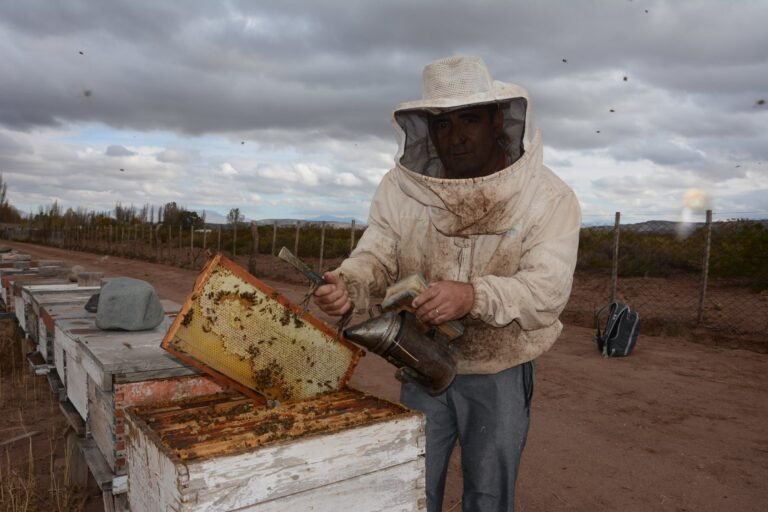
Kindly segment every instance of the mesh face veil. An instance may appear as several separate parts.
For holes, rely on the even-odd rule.
[[[431,115],[472,106],[496,104],[503,115],[503,129],[498,142],[505,151],[510,162],[515,162],[528,148],[536,134],[529,97],[526,90],[514,84],[493,80],[481,58],[470,56],[459,56],[435,61],[424,68],[422,79],[422,99],[403,103],[397,106],[393,115],[393,124],[397,135],[399,147],[396,162],[413,172],[435,178],[443,178],[442,165],[429,135],[429,119]]]

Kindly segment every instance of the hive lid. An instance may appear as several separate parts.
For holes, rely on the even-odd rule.
[[[307,399],[343,388],[363,352],[354,345],[341,337],[325,323],[301,308],[224,256],[218,255],[210,260],[199,276],[194,288],[162,342],[162,348],[205,372],[222,384],[233,387],[253,398],[287,401]]]

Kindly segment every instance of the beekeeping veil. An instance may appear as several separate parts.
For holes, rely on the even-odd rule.
[[[442,178],[442,165],[429,136],[429,119],[431,115],[467,107],[496,103],[503,114],[503,132],[498,142],[508,155],[508,162],[515,163],[527,149],[535,133],[532,116],[528,115],[529,101],[527,91],[514,84],[493,80],[483,60],[475,56],[455,56],[435,61],[424,68],[422,78],[422,99],[402,103],[394,110],[394,126],[398,137],[399,149],[396,159],[397,163],[416,173],[436,178]]]
[[[516,85],[493,80],[484,63],[479,57],[460,56],[438,60],[426,66],[423,72],[423,99],[403,103],[397,106],[393,115],[393,121],[399,144],[394,176],[402,192],[426,207],[431,222],[440,233],[450,236],[465,236],[508,232],[521,222],[520,218],[530,206],[531,196],[525,193],[531,180],[542,168],[542,147],[540,135],[534,124],[529,97],[524,89]],[[461,108],[494,103],[503,114],[503,125],[498,142],[507,154],[507,165],[502,169],[489,175],[475,178],[448,179],[444,176],[443,165],[429,136],[429,120],[432,115]]]

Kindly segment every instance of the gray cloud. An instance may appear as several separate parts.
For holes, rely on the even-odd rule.
[[[2,133],[0,133],[0,154],[9,156],[14,155],[18,155],[22,153],[31,153],[31,148],[25,146],[17,142],[9,136]]]
[[[136,154],[136,153],[132,151],[121,145],[111,145],[106,148],[105,155],[113,157],[119,157],[132,156]]]
[[[38,149],[12,134],[103,127],[146,134],[170,132],[181,138],[216,134],[264,151],[292,151],[310,161],[334,154],[333,169],[347,178],[319,180],[329,195],[335,183],[356,184],[369,195],[372,187],[364,172],[376,176],[390,164],[394,149],[390,117],[394,104],[420,96],[420,71],[426,61],[456,53],[478,53],[485,58],[496,78],[519,83],[530,90],[546,145],[558,151],[573,151],[621,163],[645,162],[717,181],[731,180],[745,169],[755,169],[763,177],[768,169],[755,163],[768,161],[768,107],[759,108],[754,101],[765,97],[768,80],[768,34],[763,25],[768,6],[759,2],[743,2],[726,9],[719,0],[539,3],[501,0],[473,3],[440,0],[376,2],[304,1],[211,3],[202,0],[177,3],[139,0],[117,4],[87,0],[61,2],[29,1],[0,3],[0,59],[13,71],[0,77],[0,125],[11,135],[0,135],[0,171],[33,171],[43,175],[113,172],[115,164],[68,158],[54,162],[51,147],[33,157]],[[175,165],[208,173],[234,158],[225,152],[156,146],[141,152],[137,145],[108,141],[88,144],[111,156],[140,158],[130,170],[131,178],[156,177]],[[248,173],[269,164],[251,161],[240,166],[242,179],[257,179]],[[264,187],[276,193],[280,186],[272,182]]]
[[[199,152],[195,150],[175,149],[168,148],[156,154],[156,158],[159,162],[168,163],[184,163],[193,161],[199,157]]]

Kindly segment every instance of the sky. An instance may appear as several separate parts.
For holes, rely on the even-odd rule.
[[[702,209],[712,208],[715,220],[768,217],[768,0],[663,0],[461,1],[439,0],[343,1],[201,1],[4,0],[0,5],[0,168],[10,203],[26,214],[51,205],[100,211],[122,206],[162,205],[172,201],[190,210],[207,211],[210,219],[238,207],[247,219],[354,219],[364,223],[376,185],[393,164],[397,148],[391,118],[396,104],[420,98],[422,66],[436,59],[459,54],[481,55],[495,79],[519,84],[529,91],[544,144],[544,162],[577,192],[586,224],[613,222],[614,212],[621,211],[623,221],[703,219]]]

